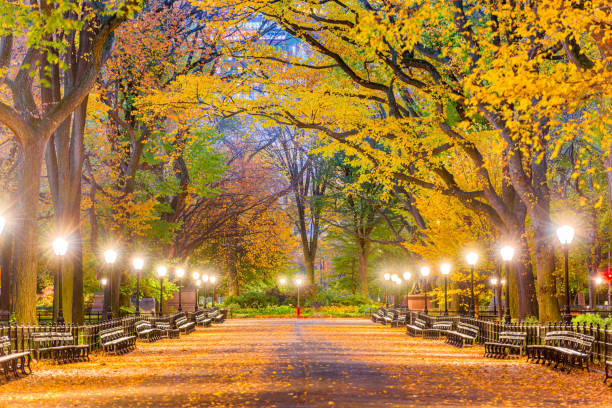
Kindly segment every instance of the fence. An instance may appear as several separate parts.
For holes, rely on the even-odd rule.
[[[543,344],[546,333],[553,331],[571,331],[591,336],[595,339],[592,351],[591,362],[595,364],[602,364],[607,360],[612,360],[612,326],[607,325],[603,327],[596,325],[583,323],[571,324],[558,323],[550,324],[528,323],[523,322],[507,324],[496,320],[496,316],[480,316],[476,318],[458,314],[450,314],[449,316],[426,314],[420,311],[408,311],[407,322],[411,325],[416,318],[426,321],[429,326],[436,322],[443,321],[450,321],[455,324],[459,322],[470,324],[479,327],[479,335],[476,342],[482,343],[499,340],[499,334],[504,331],[518,331],[527,333],[527,345]]]
[[[75,344],[88,344],[91,352],[100,349],[99,338],[99,333],[104,330],[121,326],[126,335],[136,335],[135,323],[144,320],[152,322],[163,321],[172,324],[178,317],[185,316],[185,312],[180,312],[172,315],[160,317],[155,317],[152,315],[143,315],[139,316],[133,315],[92,324],[78,325],[73,325],[69,324],[65,325],[52,324],[34,325],[17,325],[9,324],[4,326],[0,326],[0,336],[8,336],[11,342],[11,348],[15,351],[27,351],[33,349],[32,334],[44,332],[70,332],[73,336]]]

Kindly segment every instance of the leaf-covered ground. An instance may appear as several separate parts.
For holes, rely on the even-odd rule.
[[[94,356],[91,362],[60,366],[36,363],[34,374],[26,378],[0,385],[0,407],[90,407],[94,406],[149,407],[355,407],[466,406],[489,407],[507,406],[526,407],[612,407],[612,390],[601,384],[602,374],[575,371],[568,375],[519,360],[491,360],[482,358],[482,348],[457,349],[442,342],[409,337],[400,329],[386,328],[361,319],[234,319],[216,327],[201,329],[178,340],[164,340],[154,343],[139,343],[136,351],[123,356]]]

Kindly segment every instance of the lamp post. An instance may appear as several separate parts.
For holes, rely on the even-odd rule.
[[[595,301],[594,308],[592,309],[596,310],[598,301],[598,293],[600,285],[604,282],[603,281],[602,277],[599,277],[599,276],[594,279],[595,287]]]
[[[157,273],[160,279],[160,287],[159,308],[159,316],[161,317],[163,314],[163,281],[164,277],[167,273],[167,269],[166,267],[162,265],[163,266],[158,266],[157,271]]]
[[[216,276],[212,275],[208,277],[212,287],[212,303],[211,307],[214,308],[215,306],[215,290]]]
[[[7,322],[10,320],[10,300],[7,296],[7,303],[0,305],[0,322],[4,321]],[[4,216],[0,215],[0,234],[2,234],[6,224],[6,219]]]
[[[440,268],[441,272],[444,276],[444,300],[445,298],[444,306],[444,316],[448,316],[447,287],[448,275],[450,274],[451,268],[450,264],[446,263],[444,263],[440,265]]]
[[[58,286],[55,292],[58,307],[57,318],[57,324],[64,325],[64,321],[62,301],[62,276],[63,258],[67,251],[68,247],[68,243],[65,239],[60,237],[55,239],[52,244],[54,252],[58,258],[57,276],[57,280]]]
[[[422,276],[424,281],[424,298],[425,302],[424,309],[424,314],[427,315],[428,313],[428,298],[427,289],[428,277],[430,273],[430,268],[427,266],[422,266],[420,270]]]
[[[400,300],[401,293],[401,289],[402,279],[398,277],[397,278],[395,281],[395,282],[397,286],[397,301],[395,304],[395,308],[397,308]]]
[[[107,267],[106,269],[107,273],[107,279],[108,283],[105,287],[104,300],[104,312],[103,317],[105,321],[112,318],[113,285],[114,271],[114,264],[117,258],[117,253],[114,249],[109,249],[104,252],[104,256]]]
[[[295,281],[295,282],[297,289],[297,317],[300,317],[301,315],[300,302],[300,288],[303,282],[301,278],[297,278]]]
[[[388,307],[388,295],[387,291],[388,287],[388,281],[390,280],[391,276],[389,273],[385,273],[383,277],[386,282],[384,283],[385,291],[385,307]]]
[[[392,288],[391,291],[393,299],[393,305],[395,309],[397,306],[397,300],[395,292]],[[395,283],[397,283],[398,278],[399,279],[398,275],[394,273],[394,274],[391,275],[391,281]]]
[[[198,305],[199,301],[198,294],[198,289],[200,284],[197,283],[198,282],[202,283],[199,281],[200,275],[198,272],[194,272],[192,275],[193,278],[196,283],[196,287],[195,296],[195,300],[194,311],[198,311]]]
[[[204,273],[201,277],[202,282],[204,287],[204,307],[206,310],[207,306],[207,284],[209,280],[209,275],[205,274]]]
[[[136,313],[135,311],[136,316],[140,316],[140,275],[142,270],[144,266],[144,259],[139,257],[135,257],[132,262],[134,269],[136,272]]]
[[[469,315],[473,317],[475,316],[475,305],[474,282],[474,274],[475,266],[478,260],[478,254],[474,252],[471,252],[466,255],[466,259],[467,263],[471,266],[471,282],[470,286],[471,300],[469,308]]]
[[[197,279],[195,283],[196,285],[196,304],[195,308],[196,312],[198,310],[199,298],[199,289],[202,283],[203,282],[199,279]]]
[[[563,225],[557,229],[557,235],[560,242],[562,246],[564,255],[564,266],[565,288],[565,303],[562,318],[563,323],[567,324],[571,324],[570,298],[569,291],[569,269],[568,265],[569,249],[569,245],[572,242],[574,234],[574,230],[571,226]]]
[[[409,281],[411,277],[411,273],[408,271],[407,271],[403,273],[403,278],[406,283],[406,311],[409,311]]]
[[[510,278],[509,280],[510,270],[510,262],[512,261],[514,254],[514,248],[510,246],[505,246],[500,250],[502,259],[506,265],[506,279],[505,302],[505,309],[504,320],[507,325],[511,322],[510,310],[509,292],[509,286]]]
[[[497,290],[498,280],[496,277],[492,277],[490,281],[492,286],[493,286],[493,294],[494,292],[493,298],[494,308],[493,312],[496,317],[497,315]]]
[[[185,274],[185,270],[184,269],[179,267],[175,270],[175,274],[176,276],[179,280],[179,300],[178,311],[182,313],[182,280]]]

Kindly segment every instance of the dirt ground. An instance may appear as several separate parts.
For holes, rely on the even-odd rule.
[[[408,337],[402,329],[382,327],[364,319],[233,319],[212,328],[203,328],[181,338],[148,343],[139,342],[137,350],[124,356],[94,355],[90,362],[62,365],[35,363],[33,376],[0,384],[0,407],[330,407],[560,407],[612,407],[612,389],[602,384],[603,374],[574,371],[569,375],[519,359],[503,360],[484,359],[482,346],[458,350],[439,341]]]

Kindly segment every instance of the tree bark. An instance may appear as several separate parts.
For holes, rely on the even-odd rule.
[[[39,207],[39,194],[42,165],[46,142],[44,138],[37,139],[32,135],[29,140],[37,141],[22,146],[23,158],[19,181],[18,196],[18,208],[21,224],[18,239],[16,239],[16,273],[17,289],[15,305],[16,321],[22,324],[35,324],[37,319],[36,314],[36,280],[38,268],[38,225],[37,218]]]
[[[370,242],[359,237],[357,237],[356,241],[357,243],[359,267],[359,283],[360,295],[366,299],[368,295],[368,267],[370,247],[371,246]]]

